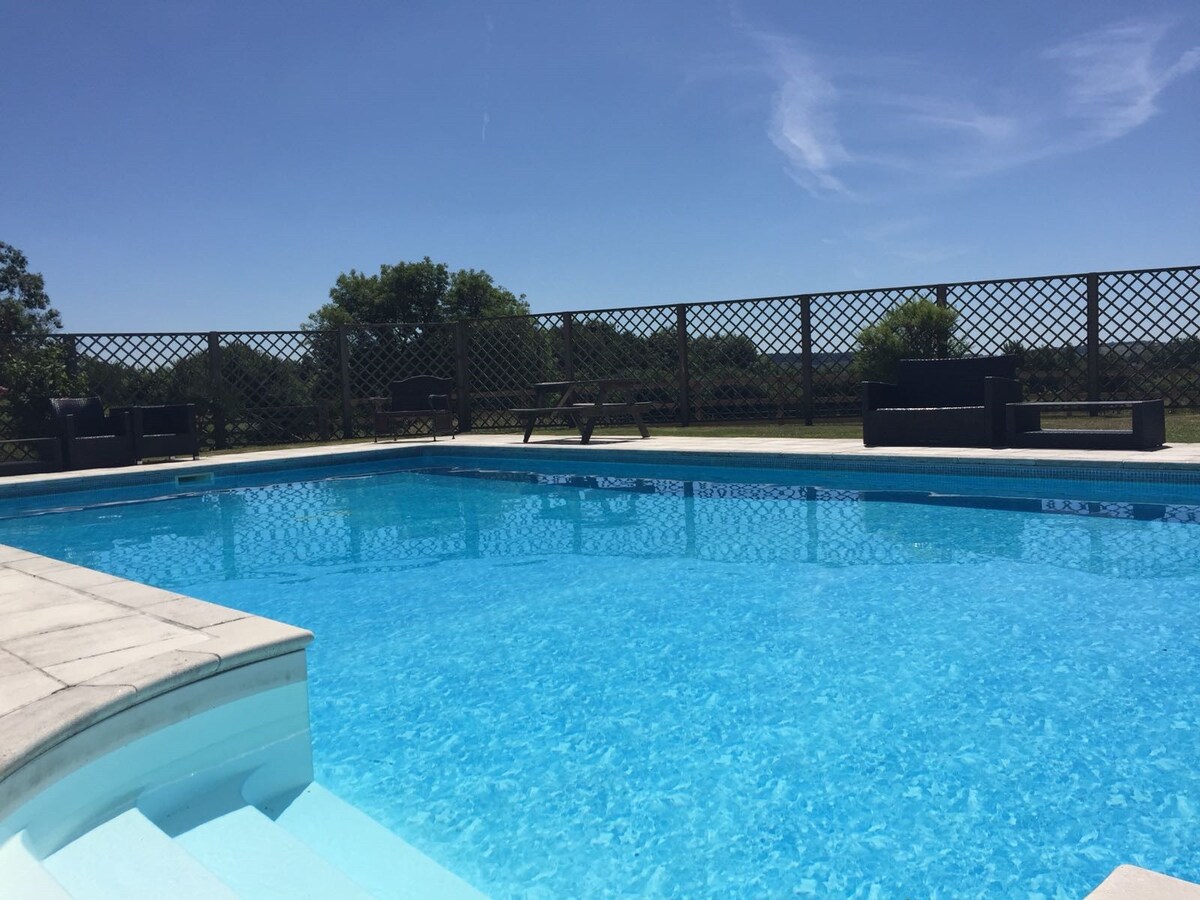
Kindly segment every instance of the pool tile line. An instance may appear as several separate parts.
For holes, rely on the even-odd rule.
[[[1176,444],[1154,452],[902,447],[868,448],[853,439],[787,438],[652,437],[648,439],[601,437],[586,445],[559,437],[535,437],[527,444],[520,443],[520,435],[467,433],[453,442],[417,440],[381,444],[370,442],[233,454],[123,468],[0,477],[0,499],[70,491],[171,483],[179,476],[204,472],[225,475],[250,475],[268,472],[286,463],[288,468],[311,468],[349,462],[468,455],[483,448],[554,454],[569,459],[571,454],[640,454],[666,462],[685,460],[694,464],[698,457],[770,468],[806,466],[812,467],[977,476],[1012,474],[1025,477],[1080,477],[1081,471],[1098,480],[1133,480],[1164,483],[1200,483],[1200,444]]]

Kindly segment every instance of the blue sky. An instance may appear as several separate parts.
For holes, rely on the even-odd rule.
[[[0,30],[5,39],[0,239],[24,249],[72,331],[292,328],[322,302],[339,272],[423,257],[486,270],[541,311],[1200,262],[1200,8],[1191,0],[966,3],[724,2],[403,2],[0,2]]]

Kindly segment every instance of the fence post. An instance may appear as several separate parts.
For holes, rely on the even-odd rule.
[[[1094,402],[1100,400],[1100,358],[1099,335],[1099,274],[1091,273],[1086,276],[1086,284],[1087,384],[1088,400]]]
[[[64,336],[65,350],[65,367],[68,377],[73,378],[79,374],[78,353],[76,336],[72,334]]]
[[[214,444],[216,449],[225,449],[227,445],[226,425],[222,386],[220,332],[208,332],[207,349],[209,369],[209,393],[212,415]]]
[[[801,316],[801,353],[802,387],[804,398],[804,422],[806,426],[812,426],[814,412],[813,379],[812,338],[811,329],[811,297],[803,294],[800,298]]]
[[[468,323],[464,320],[460,320],[455,323],[454,330],[457,393],[458,397],[458,410],[459,430],[463,432],[471,430],[469,346],[468,339]]]
[[[354,437],[353,413],[351,399],[350,366],[348,338],[346,325],[340,325],[337,331],[339,362],[339,372],[343,438],[350,439]]]
[[[947,307],[947,296],[948,292],[946,284],[939,284],[935,286],[935,302],[938,307],[943,308]],[[943,359],[947,357],[949,353],[949,346],[945,340],[940,340],[937,350],[938,357]]]
[[[682,426],[689,426],[691,419],[690,388],[688,353],[688,339],[687,306],[679,303],[676,307],[677,352],[678,360],[679,404],[679,421]]]
[[[574,381],[573,338],[573,316],[569,313],[563,313],[562,318],[562,336],[563,344],[562,348],[563,358],[564,379],[568,381]]]

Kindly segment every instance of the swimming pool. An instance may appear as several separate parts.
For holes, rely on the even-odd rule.
[[[1200,489],[1187,485],[833,471],[755,470],[451,454],[417,461],[250,475],[166,490],[160,485],[0,502],[0,541],[312,628],[309,687],[318,779],[493,896],[616,894],[1013,895],[1080,896],[1119,863],[1130,862],[1194,879],[1200,802],[1195,614],[1200,592]]]

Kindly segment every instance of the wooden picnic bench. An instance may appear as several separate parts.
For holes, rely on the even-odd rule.
[[[534,385],[535,398],[533,407],[509,409],[524,425],[523,442],[528,442],[534,427],[539,419],[550,417],[561,417],[572,423],[579,431],[582,443],[588,443],[598,422],[621,416],[630,416],[643,438],[649,438],[649,433],[642,417],[642,411],[655,405],[647,401],[636,401],[628,399],[636,394],[639,384],[635,379],[617,378],[594,379],[538,383]],[[581,390],[590,393],[595,397],[591,400],[578,400]],[[622,394],[625,399],[612,400],[613,392]],[[559,398],[555,403],[546,403],[547,399],[555,395]]]

